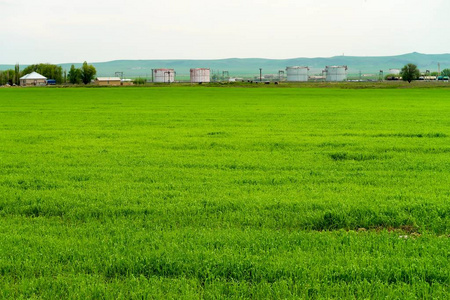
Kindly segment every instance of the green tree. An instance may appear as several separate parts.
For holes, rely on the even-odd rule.
[[[74,84],[78,84],[81,83],[81,70],[77,68],[76,69],[74,65],[71,65],[71,67],[67,75],[70,83]]]
[[[20,67],[18,63],[15,66],[14,80],[14,84],[19,85],[20,83]]]
[[[442,70],[441,74],[442,76],[446,76],[450,77],[450,69],[446,68],[447,69]]]
[[[16,77],[15,72],[15,70],[11,69],[7,69],[9,70],[1,71],[0,72],[0,84],[3,85],[8,84],[12,85],[13,84]]]
[[[90,83],[93,78],[94,80],[94,76],[96,75],[96,70],[94,66],[90,65],[89,66],[85,60],[81,68],[81,79],[84,84],[86,84]]]
[[[408,81],[410,84],[411,82],[412,81],[418,79],[420,76],[420,72],[416,65],[411,63],[404,66],[401,71],[401,74],[403,81]]]
[[[139,78],[135,78],[133,81],[133,83],[139,85],[144,84],[146,83],[146,79],[145,78],[137,77]]]

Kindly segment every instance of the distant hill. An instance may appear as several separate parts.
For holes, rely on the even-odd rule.
[[[189,76],[189,68],[209,68],[213,71],[217,72],[228,71],[230,76],[259,75],[259,68],[263,68],[263,74],[276,74],[280,70],[284,70],[288,66],[306,66],[310,67],[310,74],[319,74],[324,67],[328,65],[347,65],[349,69],[348,74],[358,74],[360,71],[365,74],[369,73],[378,74],[379,70],[383,70],[387,75],[389,68],[400,68],[408,63],[414,63],[423,71],[427,70],[436,71],[440,62],[441,70],[445,68],[450,68],[450,54],[423,54],[414,52],[407,54],[395,56],[366,57],[352,56],[338,56],[326,58],[303,58],[283,59],[237,58],[210,60],[119,60],[107,62],[91,63],[96,67],[98,76],[114,76],[115,72],[123,72],[125,77],[151,77],[151,69],[160,68],[173,68],[177,72],[177,76]],[[0,70],[4,70],[10,68],[14,68],[14,65],[0,65]],[[65,69],[69,70],[72,63],[59,64]],[[73,63],[77,67],[81,66],[81,63]]]

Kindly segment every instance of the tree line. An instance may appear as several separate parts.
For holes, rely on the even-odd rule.
[[[78,84],[82,83],[89,84],[96,74],[96,70],[94,66],[90,65],[85,61],[81,67],[82,68],[75,68],[73,64],[68,74],[61,66],[45,63],[29,65],[21,71],[19,64],[16,64],[14,69],[9,69],[4,71],[0,71],[0,85],[10,84],[11,85],[15,84],[19,86],[21,77],[30,73],[36,72],[50,79],[54,79],[58,85],[69,82],[74,84]]]
[[[386,75],[385,79],[389,79],[398,77],[399,76],[401,77],[403,81],[408,81],[410,84],[413,80],[417,80],[420,78],[421,74],[420,70],[418,69],[417,65],[410,63],[404,66],[401,70],[399,75],[390,74]],[[440,76],[450,77],[450,69],[446,68],[440,73]],[[433,72],[429,73],[427,70],[429,76],[439,76],[439,72]]]
[[[9,69],[4,71],[0,71],[0,85],[11,84],[9,85],[18,84],[19,82],[19,80],[22,75],[21,76],[20,68],[19,64],[16,64],[14,69]]]

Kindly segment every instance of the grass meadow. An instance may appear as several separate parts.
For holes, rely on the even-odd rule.
[[[416,299],[449,299],[450,276],[450,89],[392,89],[147,87],[143,88],[30,88],[0,89],[0,298],[91,299],[209,299],[232,298],[275,299]]]

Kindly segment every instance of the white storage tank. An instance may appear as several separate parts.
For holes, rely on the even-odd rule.
[[[343,81],[347,80],[347,66],[326,66],[325,73],[326,71],[326,81]]]
[[[175,81],[175,73],[174,69],[154,69],[153,72],[152,79],[153,77],[153,82],[160,83],[170,83]]]
[[[193,83],[203,83],[210,82],[210,69],[206,68],[192,68],[194,69],[190,69],[190,82]]]
[[[290,67],[287,67],[286,69],[287,77],[287,81],[290,82],[297,82],[308,81],[308,73],[309,69],[308,67],[298,66],[294,66]]]
[[[389,70],[389,74],[398,75],[400,75],[401,71],[400,69],[392,68],[390,69]]]

